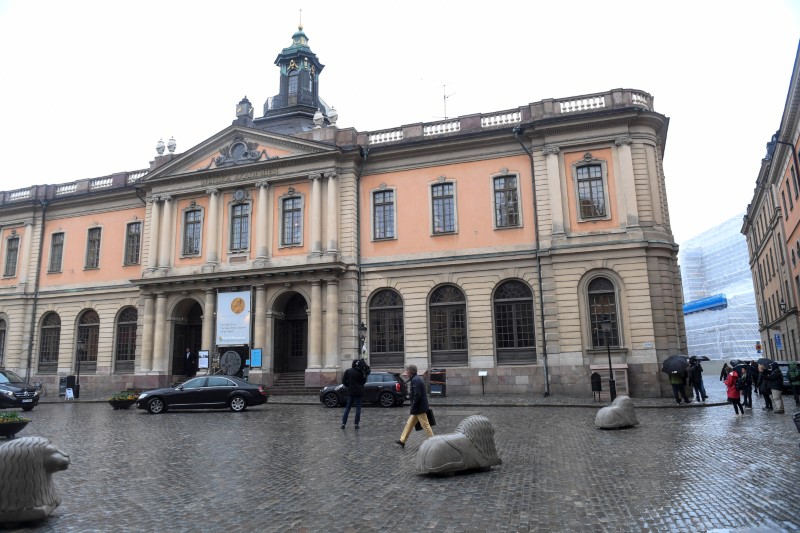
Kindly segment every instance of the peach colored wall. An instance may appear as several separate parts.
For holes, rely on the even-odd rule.
[[[299,152],[279,148],[267,145],[258,145],[258,151],[266,149],[268,158],[281,157],[285,157],[298,154]],[[183,170],[186,171],[194,171],[209,168],[210,164],[212,168],[216,168],[212,164],[213,160],[220,155],[217,153],[212,156],[203,159]]]
[[[386,255],[397,255],[453,250],[532,243],[534,239],[533,210],[529,159],[525,155],[504,158],[410,170],[362,177],[360,196],[361,222],[361,251],[365,258]],[[518,188],[520,195],[520,211],[522,215],[522,228],[494,229],[493,176],[498,175],[503,168],[518,175]],[[432,236],[430,185],[436,183],[439,175],[456,184],[457,233]],[[382,184],[395,190],[396,214],[396,239],[384,241],[372,241],[371,206],[371,194]]]
[[[607,184],[608,188],[608,207],[611,215],[611,219],[578,221],[578,215],[577,194],[575,188],[575,179],[573,175],[572,165],[577,161],[582,159],[587,150],[582,150],[578,152],[564,152],[564,167],[566,178],[570,225],[572,231],[596,231],[612,229],[619,226],[619,216],[616,204],[616,185],[611,148],[591,150],[592,157],[597,160],[605,161],[608,174]]]
[[[13,286],[18,284],[21,270],[24,266],[21,262],[23,254],[23,248],[27,245],[26,226],[20,224],[20,226],[4,228],[2,232],[2,246],[0,246],[0,252],[3,256],[0,256],[0,274],[4,273],[7,249],[7,240],[11,235],[12,228],[16,233],[20,240],[17,255],[17,268],[14,277],[4,279],[0,276],[0,286]]]
[[[273,206],[273,218],[272,225],[273,229],[271,254],[276,257],[282,257],[308,254],[310,250],[311,229],[310,225],[311,197],[311,189],[310,182],[305,182],[285,185],[275,186],[273,192],[274,203]],[[288,190],[290,186],[294,188],[296,194],[303,195],[303,235],[302,239],[303,245],[298,247],[280,247],[282,226],[280,205],[282,200],[282,196],[288,195]],[[325,220],[323,220],[321,237],[323,242],[325,242]],[[321,205],[325,205],[326,198],[323,194]],[[319,216],[324,215],[319,212]]]
[[[46,222],[42,252],[41,287],[47,287],[60,285],[127,280],[141,276],[142,268],[141,260],[144,244],[143,237],[140,254],[140,265],[123,266],[126,227],[129,222],[144,221],[145,206],[138,208],[102,213],[96,213],[73,217],[49,220]],[[92,227],[102,227],[99,269],[84,269],[88,230]],[[47,273],[50,257],[51,235],[58,232],[64,232],[64,245],[61,273]]]
[[[206,195],[194,198],[183,199],[177,202],[175,217],[175,249],[173,250],[175,266],[181,266],[200,265],[206,262],[204,258],[208,252],[207,245],[210,230],[214,232],[217,228],[210,228],[209,196]],[[183,241],[183,220],[184,210],[189,209],[191,200],[195,201],[197,207],[203,209],[203,225],[201,234],[202,240],[200,256],[196,256],[182,257]]]

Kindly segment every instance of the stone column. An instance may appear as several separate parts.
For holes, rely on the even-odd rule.
[[[159,240],[160,234],[161,210],[160,197],[156,196],[152,196],[148,201],[152,204],[148,227],[149,240],[147,270],[154,271],[158,268]]]
[[[221,224],[220,223],[219,206],[220,196],[218,188],[210,188],[205,191],[210,196],[209,203],[208,238],[208,246],[206,256],[206,264],[215,264],[219,263],[219,236]]]
[[[153,294],[144,294],[144,314],[143,321],[142,344],[140,371],[144,372],[148,372],[152,369],[153,357],[154,325],[154,307],[155,303]]]
[[[264,284],[256,286],[255,296],[254,335],[254,340],[253,347],[262,349],[262,358],[266,341],[266,310],[267,306],[266,297],[266,288]]]
[[[165,373],[168,367],[165,355],[169,352],[166,348],[166,339],[168,338],[166,309],[167,303],[167,296],[165,292],[158,292],[156,295],[156,307],[154,327],[153,356],[153,362],[151,370],[154,372]]]
[[[309,363],[309,368],[321,368],[322,364],[322,329],[321,280],[315,280],[311,282],[311,308],[309,324],[309,337],[308,341],[309,351],[308,357]]]
[[[256,221],[256,259],[269,260],[268,237],[268,232],[269,228],[268,221],[268,214],[269,210],[268,195],[269,185],[267,181],[261,181],[256,183],[258,190],[258,199]]]
[[[617,148],[620,165],[619,180],[617,187],[617,195],[620,212],[620,222],[624,222],[627,227],[638,226],[639,222],[634,170],[633,166],[631,149],[632,139],[629,137],[620,137],[614,140]],[[654,206],[659,200],[660,196],[654,196]]]
[[[206,289],[205,292],[203,315],[202,336],[202,349],[209,351],[209,356],[214,349],[215,343],[215,326],[216,304],[216,291],[213,289]]]
[[[163,195],[164,203],[160,236],[159,259],[159,267],[163,270],[167,270],[170,268],[172,255],[171,251],[173,223],[173,215],[172,208],[173,204],[171,195]]]
[[[312,181],[311,204],[310,220],[311,228],[311,250],[309,254],[310,257],[317,257],[321,256],[321,228],[322,224],[321,217],[321,175],[317,173],[309,175],[309,179]]]
[[[265,344],[262,350],[262,372],[267,373],[271,375],[274,371],[274,325],[275,321],[274,312],[268,309],[265,313]]]
[[[338,191],[336,176],[336,172],[330,172],[326,174],[327,179],[327,244],[326,255],[338,255]]]
[[[338,289],[339,284],[338,280],[328,280],[326,283],[326,312],[325,335],[325,368],[328,369],[338,368],[340,364],[339,341],[339,300]]]
[[[549,193],[549,198],[547,201],[551,210],[551,217],[552,231],[553,235],[559,234],[564,235],[567,223],[564,219],[564,213],[562,201],[565,196],[561,186],[559,158],[558,154],[560,150],[558,146],[544,146],[543,153],[546,158],[546,163],[547,173],[546,177]],[[540,206],[535,206],[536,210]]]

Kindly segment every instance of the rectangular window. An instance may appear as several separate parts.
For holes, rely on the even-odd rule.
[[[193,210],[184,212],[183,255],[200,255],[201,233],[201,225],[202,223],[200,210]]]
[[[378,191],[373,193],[374,226],[374,239],[390,239],[395,237],[394,226],[394,191],[388,190],[383,191]]]
[[[798,177],[794,167],[791,167],[790,171],[791,169],[792,182],[794,186],[794,196],[797,200],[800,189],[800,185],[798,182]]]
[[[231,220],[231,244],[230,248],[232,251],[239,250],[245,250],[249,248],[249,204],[239,204],[233,206]]]
[[[504,176],[494,178],[495,223],[497,228],[506,227],[513,227],[519,225],[519,209],[517,185],[517,180],[516,176]]]
[[[786,188],[788,203],[789,201],[789,206],[790,210],[792,210],[794,206],[791,191],[791,187],[789,182],[787,180]]]
[[[5,277],[12,277],[16,275],[18,257],[19,247],[19,237],[16,237],[6,240],[6,252],[4,274]]]
[[[577,168],[578,195],[581,217],[582,219],[591,218],[605,217],[606,213],[605,196],[601,165],[585,165]]]
[[[282,213],[283,218],[282,225],[282,245],[286,246],[295,245],[300,245],[302,242],[302,211],[301,206],[302,199],[298,197],[284,199]]]
[[[127,225],[125,251],[125,265],[138,264],[140,260],[141,230],[142,222],[135,222]]]
[[[91,228],[88,232],[85,268],[98,268],[99,266],[100,249],[101,239],[101,228]]]
[[[51,239],[50,258],[48,268],[48,272],[60,272],[62,269],[63,249],[64,241],[64,233],[53,233]]]
[[[454,185],[451,183],[445,183],[432,186],[433,233],[436,234],[455,232],[455,216],[454,193]]]

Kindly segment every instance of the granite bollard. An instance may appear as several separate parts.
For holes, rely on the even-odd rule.
[[[616,398],[611,405],[601,408],[598,412],[595,419],[595,427],[602,429],[618,429],[632,427],[639,424],[635,414],[633,401],[627,396],[622,395]]]
[[[476,469],[486,471],[492,466],[503,463],[497,453],[494,440],[494,430],[488,418],[480,415],[474,415],[466,418],[457,426],[455,433],[434,436],[424,441],[416,455],[417,471],[421,474],[452,474],[456,472]]]

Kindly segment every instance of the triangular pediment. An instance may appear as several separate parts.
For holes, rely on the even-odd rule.
[[[326,144],[239,126],[231,126],[183,153],[176,156],[167,163],[150,172],[144,180],[150,182],[163,178],[224,169],[245,168],[281,159],[299,158],[304,156],[335,152],[335,148]]]

